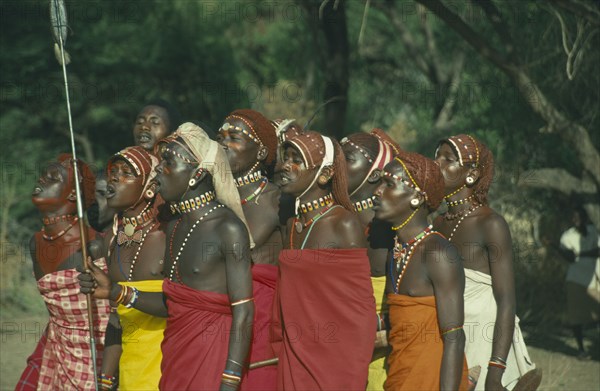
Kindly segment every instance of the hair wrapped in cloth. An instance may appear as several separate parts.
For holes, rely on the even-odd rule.
[[[479,178],[472,187],[473,193],[477,201],[482,204],[487,204],[487,195],[493,179],[494,173],[494,161],[492,152],[488,149],[486,145],[482,143],[473,136],[465,134],[460,134],[440,141],[440,143],[448,143],[452,148],[456,154],[459,160],[459,164],[463,167],[469,166],[479,169]]]
[[[78,174],[79,174],[80,189],[83,197],[82,202],[84,209],[86,209],[95,202],[95,184],[96,180],[94,174],[86,163],[80,159],[77,159]],[[67,184],[70,189],[75,189],[75,178],[73,164],[73,158],[71,154],[66,154],[61,154],[57,157],[57,161],[67,170]]]
[[[232,210],[235,214],[244,224],[248,230],[251,248],[255,246],[245,217],[242,208],[238,190],[235,184],[227,157],[224,151],[216,141],[211,140],[203,129],[192,123],[188,122],[183,124],[176,130],[172,136],[181,138],[186,144],[188,149],[202,168],[211,174],[213,184],[216,194],[217,200]]]
[[[277,141],[277,136],[274,124],[258,111],[247,109],[238,109],[228,115],[225,121],[231,118],[236,118],[241,120],[249,127],[252,134],[266,147],[268,154],[265,160],[265,164],[268,166],[272,164],[276,156],[278,142]]]
[[[406,171],[411,181],[425,194],[426,204],[431,211],[437,209],[444,197],[444,180],[439,166],[431,159],[417,153],[404,151],[400,151],[396,159]]]
[[[337,203],[350,211],[354,211],[353,207],[348,194],[346,161],[340,146],[334,139],[322,135],[313,131],[307,131],[286,141],[283,146],[291,145],[299,150],[308,169],[318,168],[322,169],[326,166],[332,166],[334,173],[332,180],[332,194]],[[326,138],[330,141],[333,147],[333,158],[331,162],[328,162],[323,166],[324,161],[326,157]],[[319,174],[319,171],[314,179],[316,180]]]

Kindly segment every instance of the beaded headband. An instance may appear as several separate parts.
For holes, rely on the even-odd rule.
[[[404,162],[397,156],[394,160],[399,162],[402,166],[404,170],[407,174],[410,180],[410,182],[398,176],[387,171],[382,171],[382,175],[384,176],[401,182],[407,186],[412,188],[423,195],[427,201],[427,196],[426,192],[421,189],[420,188],[408,170]]]
[[[466,143],[461,137],[449,137],[448,139],[444,140],[451,144],[458,156],[460,167],[464,166],[464,160],[468,159],[473,161],[473,155]],[[479,149],[477,143],[473,137],[469,135],[462,135],[465,136],[472,142],[475,149],[475,158],[474,167],[479,167],[479,156],[480,158]],[[463,153],[467,155],[463,157]]]
[[[240,116],[235,115],[231,115],[226,118],[226,120],[229,118],[234,118],[239,120],[243,122],[248,128],[251,132],[238,126],[233,125],[228,122],[224,122],[224,123],[219,130],[219,132],[222,130],[226,131],[232,129],[241,132],[247,136],[253,141],[261,146],[265,146],[257,135],[255,130],[251,124],[244,118]]]
[[[356,149],[366,158],[369,163],[373,165],[374,161],[364,149],[352,141],[347,137],[345,137],[340,141],[340,145],[344,145],[348,144],[355,148]]]

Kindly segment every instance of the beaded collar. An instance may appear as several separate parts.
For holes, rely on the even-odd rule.
[[[188,213],[195,210],[200,209],[208,203],[216,198],[216,193],[212,190],[206,192],[203,194],[187,200],[171,203],[170,207],[172,214],[178,214]]]
[[[258,181],[262,179],[263,175],[261,170],[255,170],[259,163],[258,161],[249,171],[247,175],[235,178],[235,183],[238,188]]]
[[[472,194],[467,197],[463,199],[457,200],[450,200],[447,198],[446,197],[446,202],[448,206],[454,206],[461,205],[470,201],[474,198],[474,196],[476,195]]]
[[[154,218],[155,214],[154,209],[149,208],[150,204],[147,204],[146,206],[138,216],[130,217],[122,217],[123,232],[128,236],[132,236],[136,230],[142,229],[145,226]]]
[[[361,201],[354,202],[354,208],[356,212],[360,212],[367,209],[372,208],[374,205],[373,201],[375,198],[375,196],[373,196]]]
[[[464,209],[460,211],[455,213],[447,212],[443,215],[446,220],[453,220],[459,218],[464,218],[474,210],[480,206],[482,205],[478,203],[475,203],[470,205],[468,209]]]
[[[55,223],[62,222],[71,221],[75,219],[77,215],[73,215],[67,214],[69,215],[64,215],[49,217],[43,217],[43,223],[45,226],[50,225],[57,224]]]
[[[45,240],[52,241],[57,239],[65,234],[77,223],[79,219],[78,217],[74,217],[72,223],[67,227],[55,235],[47,235],[45,232],[45,227],[42,227],[41,232],[42,232],[42,236]]]
[[[451,241],[454,235],[458,228],[464,220],[464,219],[481,206],[481,204],[477,204],[476,206],[471,206],[468,210],[464,211],[463,212],[460,218],[454,227],[447,241]]]
[[[299,205],[300,212],[304,214],[320,208],[320,207],[324,207],[329,205],[333,203],[333,198],[331,193],[312,201],[306,202],[308,203],[303,203]]]

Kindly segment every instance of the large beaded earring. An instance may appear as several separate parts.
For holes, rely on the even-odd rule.
[[[467,176],[465,180],[468,185],[472,185],[475,181],[473,177],[469,176]]]
[[[202,168],[198,168],[198,169],[194,175],[189,181],[188,183],[189,187],[193,187],[198,181],[203,172],[203,170]]]

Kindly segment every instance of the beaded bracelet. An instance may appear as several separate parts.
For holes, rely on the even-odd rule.
[[[109,376],[103,373],[98,376],[98,382],[101,390],[112,390],[114,386],[116,379],[114,376]]]
[[[137,288],[133,287],[131,289],[132,293],[133,292],[131,296],[127,302],[123,304],[126,308],[133,308],[138,299],[139,295],[139,292]]]
[[[496,367],[502,369],[500,370],[504,370],[506,369],[506,365],[499,362],[490,360],[488,363],[488,367]]]
[[[231,370],[226,369],[222,372],[225,374],[236,376],[241,378],[242,375],[241,372],[238,372]]]
[[[507,361],[504,359],[498,356],[492,356],[490,359],[490,361],[495,361],[505,365],[507,364]]]

